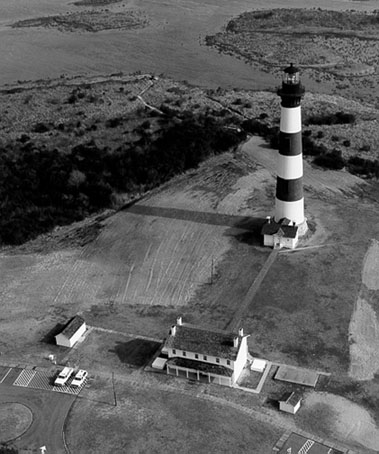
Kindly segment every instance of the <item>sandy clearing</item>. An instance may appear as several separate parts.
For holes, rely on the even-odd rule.
[[[370,304],[359,296],[356,305],[349,327],[349,336],[351,341],[350,348],[350,360],[349,376],[356,380],[372,380],[375,374],[379,369],[379,334],[378,323],[375,311]]]
[[[373,290],[379,290],[379,242],[374,239],[371,244],[367,252],[365,257],[364,262],[362,273],[362,282],[368,289]]]
[[[324,393],[312,392],[307,394],[304,400],[304,405],[302,411],[305,412],[316,405],[321,404],[328,406],[334,414],[334,416],[331,421],[334,426],[332,432],[336,432],[344,439],[353,442],[359,443],[370,449],[378,450],[379,444],[379,430],[369,412],[358,405],[343,397],[334,395],[329,393]]]
[[[375,290],[379,290],[379,244],[377,240],[372,240],[371,244],[365,255],[362,268],[362,284],[350,323],[349,328],[350,352],[350,360],[349,376],[354,379],[359,380],[372,380],[379,369],[379,333],[378,322],[375,310],[365,299],[364,294],[366,289]]]
[[[255,191],[261,191],[264,187],[273,183],[271,173],[265,169],[260,169],[252,173],[240,178],[234,185],[230,194],[229,194],[218,203],[217,208],[217,212],[233,215],[243,215],[250,216],[253,214],[265,217],[268,213],[263,206],[258,204],[252,207],[249,201],[253,200]]]
[[[342,171],[324,170],[311,165],[304,160],[303,165],[303,180],[305,189],[309,189],[320,194],[325,198],[326,192],[340,195],[345,194],[351,194],[356,186],[362,186],[366,184],[364,180],[349,173]],[[243,145],[242,150],[254,159],[258,163],[267,169],[272,175],[276,175],[277,165],[277,150],[271,149],[261,137],[254,136]]]

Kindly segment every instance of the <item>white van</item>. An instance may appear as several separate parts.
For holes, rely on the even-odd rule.
[[[55,380],[54,383],[54,385],[62,386],[65,385],[68,380],[73,373],[74,371],[74,369],[69,367],[65,367],[59,374]]]

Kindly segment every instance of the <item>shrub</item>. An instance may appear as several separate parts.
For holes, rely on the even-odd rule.
[[[305,124],[308,125],[312,124],[315,125],[321,125],[326,124],[324,125],[343,124],[350,124],[355,122],[355,116],[352,114],[340,112],[336,112],[336,113],[313,115],[309,117],[305,120]]]
[[[41,122],[37,123],[36,123],[33,128],[32,131],[38,133],[45,133],[45,132],[49,131],[49,127],[45,124]]]
[[[350,147],[351,143],[350,140],[347,139],[343,141],[343,145],[346,147]]]
[[[338,170],[342,169],[345,165],[345,163],[342,157],[342,155],[341,150],[335,149],[331,152],[328,152],[324,154],[317,156],[313,161],[316,165],[333,170]]]
[[[113,118],[106,120],[105,125],[108,128],[114,128],[118,126],[122,123],[122,118],[120,117],[117,117]]]

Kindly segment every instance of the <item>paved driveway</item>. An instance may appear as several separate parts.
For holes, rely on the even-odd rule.
[[[33,412],[33,421],[29,429],[18,439],[14,443],[18,448],[31,449],[36,452],[40,452],[38,448],[45,445],[47,447],[46,454],[65,454],[66,451],[62,435],[65,419],[72,404],[76,397],[72,395],[16,386],[12,386],[2,383],[0,386],[0,403],[9,402],[16,402],[26,406]]]

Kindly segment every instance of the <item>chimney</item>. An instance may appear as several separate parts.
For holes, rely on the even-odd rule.
[[[170,336],[175,336],[176,334],[176,325],[172,325],[170,334],[172,335]]]
[[[239,336],[243,337],[244,334],[243,329],[244,328],[239,328],[238,335],[239,333]]]
[[[180,316],[181,317],[177,317],[177,324],[178,326],[182,326],[182,317]]]
[[[238,341],[239,343],[238,337],[234,337],[233,342],[233,346],[236,348],[238,348]]]

